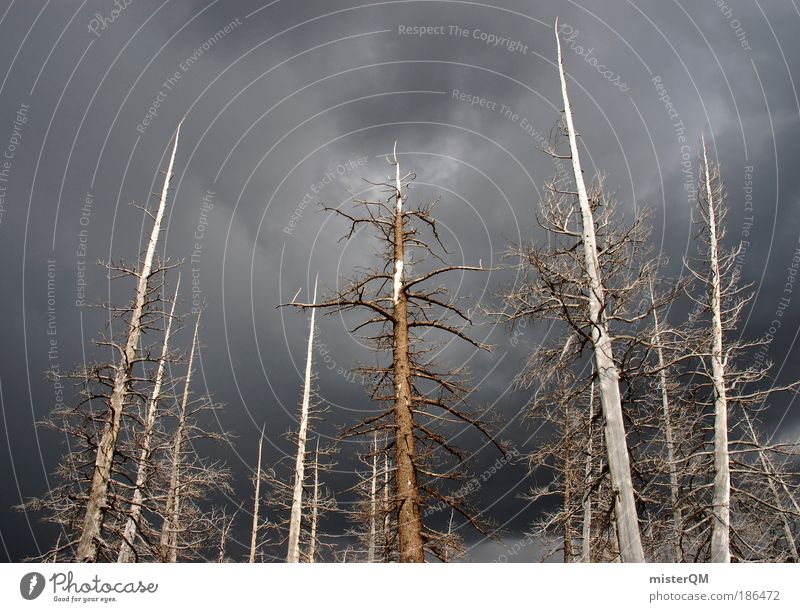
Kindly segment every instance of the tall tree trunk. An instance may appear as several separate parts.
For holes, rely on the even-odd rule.
[[[308,553],[308,563],[314,563],[316,555],[316,540],[318,516],[319,511],[318,507],[319,501],[319,482],[318,477],[319,467],[318,463],[319,457],[319,439],[317,437],[315,454],[313,488],[312,497],[311,514],[310,537]]]
[[[447,534],[446,543],[443,553],[443,562],[447,563],[450,562],[450,548],[452,541],[453,526],[454,514],[454,510],[455,509],[451,508],[451,512],[448,524],[448,530]]]
[[[383,494],[383,525],[382,534],[383,556],[384,562],[387,563],[391,561],[390,537],[389,533],[390,527],[390,517],[391,519],[389,494],[390,490],[390,461],[388,452],[384,452],[384,471]]]
[[[370,517],[368,547],[368,563],[375,563],[375,557],[376,541],[377,501],[376,495],[377,487],[377,431],[374,432],[372,467],[372,474],[370,482]]]
[[[591,563],[591,523],[592,517],[591,486],[593,450],[593,432],[594,396],[594,380],[590,386],[589,417],[588,424],[587,447],[587,452],[584,471],[585,487],[583,502],[582,546],[581,559],[582,563]]]
[[[563,450],[564,454],[563,463],[563,480],[564,484],[563,503],[563,559],[564,563],[571,563],[573,560],[573,530],[572,515],[573,493],[574,486],[573,479],[573,472],[571,456],[573,451],[572,446],[572,427],[570,410],[566,403],[564,407],[565,442]]]
[[[180,277],[178,277],[169,316],[165,326],[165,334],[151,397],[148,406],[142,443],[140,454],[134,491],[132,498],[131,506],[118,556],[118,563],[133,562],[135,552],[133,547],[137,534],[138,526],[142,510],[144,488],[146,484],[154,430],[166,364],[169,352],[169,343],[172,324],[180,286]]]
[[[132,365],[135,359],[141,331],[141,321],[151,272],[167,200],[169,182],[172,175],[181,125],[177,129],[157,211],[155,217],[142,267],[140,271],[124,349],[120,352],[119,361],[115,368],[113,388],[108,403],[110,413],[98,445],[92,479],[89,490],[84,519],[76,553],[76,560],[80,562],[96,562],[107,503],[108,488],[125,401],[130,387]]]
[[[670,481],[670,498],[672,511],[673,547],[673,562],[682,562],[681,540],[683,526],[682,513],[678,503],[678,482],[677,467],[675,461],[675,449],[670,404],[667,386],[667,381],[663,351],[661,343],[660,328],[657,312],[654,307],[653,313],[654,327],[654,342],[657,348],[657,355],[659,371],[659,383],[661,394],[667,457]],[[651,301],[654,301],[652,281],[650,287]]]
[[[713,520],[711,548],[711,562],[730,563],[729,533],[730,513],[730,466],[728,440],[728,419],[723,346],[723,331],[721,317],[721,282],[719,264],[715,203],[705,143],[703,139],[703,157],[707,203],[707,216],[709,248],[710,296],[712,347],[711,363],[715,418],[714,427],[714,449]]]
[[[393,334],[394,338],[393,359],[395,394],[394,410],[396,430],[396,492],[398,508],[398,537],[400,562],[424,562],[423,542],[415,459],[414,427],[412,409],[411,371],[409,355],[408,302],[403,286],[404,248],[405,235],[404,231],[403,196],[399,161],[397,160],[395,143],[394,159],[396,188],[395,198],[396,202],[394,226],[394,265],[393,288],[394,315]]]
[[[589,289],[589,313],[594,362],[597,378],[600,402],[605,422],[605,434],[611,482],[615,493],[615,518],[622,562],[644,562],[644,558],[633,487],[620,396],[618,371],[614,360],[612,342],[604,312],[605,302],[604,289],[598,261],[594,222],[583,177],[577,141],[568,94],[557,21],[555,28],[558,51],[558,62],[564,108],[564,115],[567,128],[574,179],[580,206],[584,263]]]
[[[255,477],[254,507],[249,558],[249,563],[254,563],[257,543],[257,538],[259,515],[260,489],[261,477],[262,451],[264,432],[264,427],[262,426],[258,447],[257,469]]]
[[[226,514],[222,515],[221,519],[220,538],[218,546],[218,563],[225,563],[225,552],[227,539],[236,513],[230,518],[231,519],[226,521]]]
[[[162,560],[173,563],[177,561],[177,541],[180,525],[180,479],[182,444],[187,412],[194,357],[196,349],[200,319],[200,315],[198,314],[194,331],[181,403],[179,417],[173,442],[171,474],[165,514],[160,540],[160,544]]]
[[[304,388],[298,434],[298,443],[289,531],[287,559],[287,563],[300,563],[300,547],[299,543],[300,537],[302,513],[302,501],[304,481],[306,442],[310,404],[312,373],[313,343],[316,308],[311,309]],[[317,283],[315,279],[312,303],[316,303],[317,289]]]

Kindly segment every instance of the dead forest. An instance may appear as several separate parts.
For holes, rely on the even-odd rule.
[[[474,493],[473,454],[451,438],[452,426],[466,427],[485,443],[481,450],[503,463],[515,462],[531,473],[545,467],[550,481],[531,478],[527,496],[545,509],[530,518],[528,536],[539,543],[540,556],[570,562],[799,562],[800,484],[797,446],[766,435],[761,419],[773,395],[798,393],[800,381],[777,384],[770,361],[753,359],[768,339],[739,336],[740,318],[755,295],[737,263],[741,248],[726,238],[726,197],[719,170],[701,134],[696,135],[697,192],[692,250],[677,278],[665,276],[666,262],[654,249],[648,209],[633,212],[604,190],[604,176],[590,177],[582,166],[581,117],[573,112],[557,26],[554,86],[563,105],[544,153],[559,168],[524,222],[545,232],[548,239],[504,244],[501,264],[516,273],[517,283],[494,286],[491,298],[478,303],[452,292],[451,278],[492,273],[480,260],[464,266],[450,263],[437,220],[437,202],[418,201],[411,192],[416,176],[389,142],[385,161],[389,178],[365,177],[373,195],[344,207],[321,206],[347,241],[363,230],[381,245],[369,269],[355,269],[331,291],[321,283],[303,299],[299,294],[273,312],[306,319],[304,382],[298,390],[297,429],[289,433],[295,453],[289,461],[270,458],[262,442],[271,425],[263,422],[258,448],[238,450],[253,460],[249,495],[234,506],[220,503],[220,492],[233,493],[233,475],[214,450],[231,444],[232,434],[209,426],[209,416],[226,408],[198,391],[196,358],[203,341],[203,317],[182,312],[181,263],[158,256],[176,167],[180,162],[180,125],[175,129],[159,195],[142,209],[150,229],[145,251],[131,261],[105,261],[110,281],[131,291],[125,304],[104,304],[110,327],[95,336],[94,345],[114,358],[57,375],[74,391],[71,403],[41,424],[68,439],[51,490],[19,507],[58,527],[59,537],[38,561],[119,562],[469,562],[469,539],[504,537]],[[490,352],[472,330],[478,316],[510,333],[522,322],[550,325],[546,342],[531,346],[526,364],[513,384],[526,396],[525,419],[538,433],[527,447],[514,448],[496,434],[503,417],[468,405],[475,374],[430,357],[449,340]],[[351,331],[380,357],[374,364],[348,364],[364,381],[364,402],[373,409],[343,429],[333,443],[316,432],[329,413],[315,375],[314,338],[331,314],[359,320]],[[337,460],[342,440],[358,442],[360,470],[347,490],[359,503],[341,506],[327,476]],[[231,555],[230,536],[237,524],[250,533],[246,555]],[[349,527],[339,534],[324,533],[324,517],[339,514]],[[184,327],[193,339],[186,347],[175,342]]]

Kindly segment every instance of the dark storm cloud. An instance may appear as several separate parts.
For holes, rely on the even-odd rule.
[[[728,236],[735,241],[749,228],[744,274],[758,292],[742,334],[756,336],[768,332],[798,238],[796,222],[798,130],[796,10],[792,3],[710,2],[395,2],[360,5],[351,1],[315,2],[259,2],[130,2],[112,22],[113,1],[15,2],[1,6],[0,149],[7,148],[21,104],[29,107],[9,175],[0,232],[4,280],[1,374],[6,442],[1,464],[5,505],[44,491],[60,452],[60,440],[32,426],[52,409],[55,391],[42,372],[56,360],[64,370],[80,362],[86,341],[103,329],[102,313],[76,306],[79,261],[136,256],[147,229],[131,201],[144,202],[156,191],[167,145],[179,120],[186,114],[164,253],[184,260],[184,311],[192,307],[190,284],[193,270],[207,308],[202,327],[204,384],[227,407],[222,424],[238,435],[230,462],[237,476],[236,497],[249,500],[247,473],[254,454],[256,425],[267,422],[270,461],[291,450],[280,434],[293,428],[300,389],[306,318],[274,307],[301,289],[309,291],[317,273],[323,288],[333,288],[354,266],[368,263],[375,244],[364,237],[342,244],[343,224],[317,211],[317,201],[339,206],[389,170],[382,158],[397,139],[404,166],[418,173],[413,198],[442,200],[439,209],[453,263],[496,263],[507,241],[531,237],[534,206],[554,164],[536,149],[558,119],[559,95],[551,26],[557,15],[571,38],[564,49],[577,121],[592,172],[607,172],[607,184],[625,207],[652,206],[656,247],[670,257],[676,274],[692,234],[679,133],[684,133],[694,181],[699,136],[705,132],[722,167],[731,206]],[[526,393],[508,389],[536,335],[510,347],[507,332],[485,323],[475,331],[498,347],[489,355],[452,343],[441,354],[447,364],[467,363],[480,384],[472,403],[492,405],[508,421],[502,435],[523,450],[533,432],[517,418]],[[337,316],[320,320],[320,339],[335,367],[317,350],[320,392],[334,408],[321,434],[330,436],[368,407],[363,390],[336,371],[372,358]],[[478,502],[504,525],[515,557],[534,558],[532,549],[517,545],[536,511],[519,498],[529,486],[520,467],[507,466],[481,489]],[[35,553],[37,539],[46,544],[53,533],[4,507],[1,531],[10,559]],[[785,377],[796,376],[798,308],[793,302],[769,351]],[[454,276],[460,295],[484,300],[508,274]],[[54,260],[57,357],[50,360],[47,304],[48,260]],[[798,419],[785,401],[769,415],[777,436],[798,435]],[[86,266],[87,302],[108,298],[109,287],[99,267]],[[346,444],[331,484],[343,490],[352,484],[353,448]],[[750,165],[755,195],[753,221],[747,221],[742,188]],[[478,559],[493,559],[504,553],[467,532]],[[433,26],[441,33],[421,37],[400,33],[399,27]],[[487,448],[478,452],[478,472],[497,459]],[[80,221],[88,193],[93,201],[87,226]],[[87,257],[75,255],[86,228]],[[127,287],[112,287],[112,298],[126,299]]]

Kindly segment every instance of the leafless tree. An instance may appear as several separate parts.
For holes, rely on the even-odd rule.
[[[262,427],[258,445],[257,463],[254,478],[254,495],[253,516],[251,532],[251,539],[249,557],[249,562],[254,564],[255,560],[258,539],[259,523],[259,508],[261,495],[260,490],[262,475],[261,471],[262,465],[262,451],[264,435],[264,428]]]
[[[783,492],[772,488],[782,482],[791,482],[797,475],[772,473],[770,455],[775,455],[778,465],[797,450],[789,444],[762,445],[752,420],[776,392],[796,393],[800,383],[777,384],[770,376],[771,363],[750,361],[754,352],[768,344],[768,338],[747,339],[735,336],[741,314],[753,296],[750,285],[741,282],[736,265],[742,246],[725,247],[725,195],[718,169],[709,159],[704,141],[701,154],[701,187],[698,191],[699,255],[684,262],[694,282],[687,292],[695,304],[687,326],[674,335],[685,366],[682,374],[691,381],[689,388],[695,408],[694,427],[689,437],[694,443],[682,462],[682,472],[696,484],[690,492],[692,530],[696,535],[692,548],[695,558],[702,559],[707,546],[708,559],[713,562],[774,558],[774,553],[767,550],[759,533],[767,516],[774,516],[773,524],[780,525],[786,541],[781,548],[791,556],[795,543],[787,533],[787,526],[797,518],[795,511],[782,498]]]
[[[430,331],[457,337],[481,349],[488,347],[469,336],[462,325],[452,323],[453,316],[467,325],[471,323],[470,314],[451,299],[444,284],[429,290],[424,285],[448,273],[486,270],[482,266],[446,265],[431,245],[436,244],[446,252],[440,240],[433,212],[435,202],[412,207],[407,206],[409,184],[415,175],[402,173],[396,151],[387,159],[394,171],[388,182],[372,183],[374,189],[383,190],[386,199],[356,201],[354,212],[322,207],[346,220],[350,227],[346,236],[349,240],[361,226],[372,229],[382,245],[381,264],[352,278],[344,289],[318,303],[290,302],[294,306],[304,309],[322,308],[329,314],[356,311],[367,314],[352,332],[363,332],[379,353],[388,356],[388,363],[358,369],[372,384],[370,398],[384,408],[347,430],[346,436],[367,436],[376,430],[389,432],[394,454],[394,482],[393,511],[396,515],[399,556],[400,562],[423,562],[427,551],[441,559],[445,554],[445,533],[422,522],[421,508],[441,502],[453,507],[476,529],[487,531],[474,510],[447,485],[463,480],[465,453],[451,444],[444,429],[456,422],[465,423],[493,439],[483,423],[463,408],[463,401],[468,391],[461,379],[462,371],[438,371],[429,361],[431,345],[420,337]],[[421,265],[429,258],[442,264],[409,277],[405,263],[413,252],[420,256],[414,260]]]
[[[176,416],[176,423],[172,436],[170,453],[163,460],[169,467],[165,472],[169,474],[163,507],[162,524],[158,547],[158,558],[164,562],[176,562],[180,556],[187,560],[204,558],[205,551],[211,544],[210,538],[213,531],[209,529],[209,521],[216,516],[214,512],[204,511],[198,502],[205,499],[212,490],[230,493],[230,472],[220,460],[208,460],[198,453],[198,445],[207,442],[226,445],[229,441],[228,433],[209,430],[201,421],[202,414],[218,411],[221,407],[206,396],[191,400],[191,384],[195,358],[199,350],[199,339],[200,315],[198,314],[195,324],[183,388]]]

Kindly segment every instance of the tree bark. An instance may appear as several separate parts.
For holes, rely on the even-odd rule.
[[[721,293],[715,203],[706,148],[703,140],[703,157],[707,203],[707,218],[709,247],[710,299],[712,346],[711,360],[715,418],[714,429],[714,448],[713,521],[711,548],[711,562],[730,563],[729,533],[730,517],[730,465],[728,441],[728,419],[723,346],[723,331],[721,317]]]
[[[594,381],[590,386],[589,417],[588,423],[587,446],[587,453],[584,472],[585,486],[583,505],[582,542],[581,562],[586,563],[591,563],[591,523],[592,517],[591,486],[593,451],[593,427],[592,427],[594,408]]]
[[[258,447],[257,460],[257,468],[255,478],[254,504],[250,551],[249,556],[249,563],[254,563],[257,543],[257,538],[259,515],[260,489],[261,477],[262,452],[264,429],[262,426]]]
[[[298,434],[298,443],[295,472],[288,541],[287,563],[300,563],[300,546],[299,544],[302,514],[302,501],[304,481],[306,439],[307,435],[312,376],[313,344],[316,308],[312,308],[310,320],[304,388]],[[315,281],[312,303],[316,303],[317,291],[317,282]]]
[[[319,458],[319,438],[317,438],[316,445],[314,467],[314,474],[312,498],[311,513],[310,537],[308,553],[308,563],[314,563],[316,555],[316,539],[318,518],[319,510],[318,506],[319,502],[319,466],[318,462]]]
[[[555,28],[558,51],[558,62],[564,108],[564,115],[567,127],[573,173],[580,206],[584,263],[589,289],[589,313],[594,362],[597,378],[600,402],[605,422],[605,434],[611,480],[615,493],[615,516],[622,562],[644,562],[644,558],[633,487],[621,403],[618,372],[614,359],[612,342],[604,312],[605,298],[598,260],[593,215],[590,206],[581,166],[577,141],[568,94],[557,21]]]
[[[377,502],[376,494],[377,486],[377,431],[374,432],[372,467],[372,474],[370,482],[370,517],[368,547],[368,555],[367,557],[368,563],[375,563],[375,557],[376,540]]]
[[[138,466],[135,486],[130,509],[118,557],[118,563],[133,562],[135,552],[133,547],[137,532],[142,509],[144,488],[146,484],[148,464],[150,458],[152,442],[166,363],[169,352],[169,342],[172,324],[180,286],[180,276],[178,279],[169,315],[165,327],[165,334],[151,397],[149,402]]]
[[[659,384],[661,395],[667,457],[670,481],[670,498],[672,510],[672,523],[674,543],[673,548],[673,562],[682,562],[681,540],[683,525],[682,513],[678,504],[679,492],[677,470],[675,459],[675,448],[671,412],[663,352],[661,341],[660,327],[657,313],[654,308],[653,312],[654,328],[654,342],[656,346],[659,371]],[[654,301],[652,283],[650,287],[651,301]]]
[[[178,423],[173,441],[171,474],[165,514],[160,540],[162,560],[173,563],[177,561],[177,540],[180,524],[180,479],[182,444],[188,404],[194,357],[196,349],[200,318],[198,313],[195,327],[181,403]]]
[[[396,494],[398,507],[398,538],[400,562],[424,562],[422,531],[415,462],[415,446],[412,407],[411,372],[409,354],[408,309],[407,297],[403,288],[404,245],[405,241],[403,207],[403,195],[399,161],[394,153],[396,201],[394,228],[394,275],[393,292],[394,310],[393,333],[394,337],[393,360],[395,395],[394,411],[396,428]]]
[[[141,321],[156,248],[166,205],[169,182],[172,175],[181,125],[179,124],[176,133],[159,203],[139,277],[125,346],[121,352],[115,370],[113,389],[108,402],[110,413],[98,445],[92,479],[90,486],[82,529],[77,548],[76,560],[80,562],[96,562],[103,525],[104,514],[107,504],[108,488],[125,401],[130,387],[132,365],[135,359],[141,331]]]

